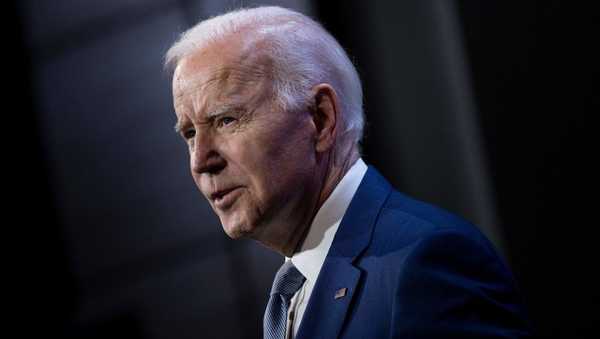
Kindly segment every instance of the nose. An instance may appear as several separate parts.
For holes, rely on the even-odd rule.
[[[220,153],[216,144],[211,136],[203,133],[198,133],[194,137],[193,144],[190,150],[190,166],[193,175],[198,174],[217,174],[223,170],[226,166],[226,162],[221,153]]]

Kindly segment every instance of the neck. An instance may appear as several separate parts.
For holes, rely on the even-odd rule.
[[[315,216],[324,203],[354,163],[358,160],[359,156],[358,149],[353,147],[342,156],[337,157],[334,151],[324,156],[316,174],[320,178],[316,180],[320,183],[320,189],[316,192],[318,195],[316,199],[311,199],[305,202],[314,206],[308,210],[304,217],[297,218],[300,221],[298,225],[292,227],[288,224],[283,227],[276,228],[278,232],[267,237],[263,234],[255,239],[267,247],[285,256],[290,257],[300,249],[307,235]]]
[[[341,161],[337,161],[332,156],[328,162],[328,167],[319,198],[318,200],[317,207],[313,214],[313,218],[324,203],[351,167],[358,160],[359,156],[358,151],[353,148],[346,157],[344,157]]]
[[[300,249],[307,235],[313,220],[319,210],[348,171],[359,158],[359,153],[356,147],[352,147],[344,157],[336,157],[336,153],[332,152],[326,157],[324,166],[324,174],[318,200],[317,201],[315,207],[312,211],[309,222],[305,225],[302,231],[297,233],[284,255],[290,257]]]

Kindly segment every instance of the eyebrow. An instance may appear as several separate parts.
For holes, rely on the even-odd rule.
[[[206,114],[206,118],[207,120],[211,120],[220,115],[222,115],[229,112],[236,111],[244,111],[244,108],[239,105],[226,104],[224,105],[219,107],[213,110]],[[184,123],[180,120],[178,120],[174,127],[175,132],[179,134],[181,133],[184,127]]]

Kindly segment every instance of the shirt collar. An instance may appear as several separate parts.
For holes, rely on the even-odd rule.
[[[359,186],[362,179],[367,170],[367,166],[360,157],[352,166],[337,185],[331,194],[326,200],[316,214],[300,250],[291,257],[285,260],[292,260],[292,262],[311,284],[315,283],[333,240],[342,218]]]

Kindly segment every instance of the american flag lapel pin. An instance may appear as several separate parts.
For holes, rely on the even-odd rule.
[[[347,292],[347,288],[340,288],[335,292],[334,299],[339,299],[345,296]]]

